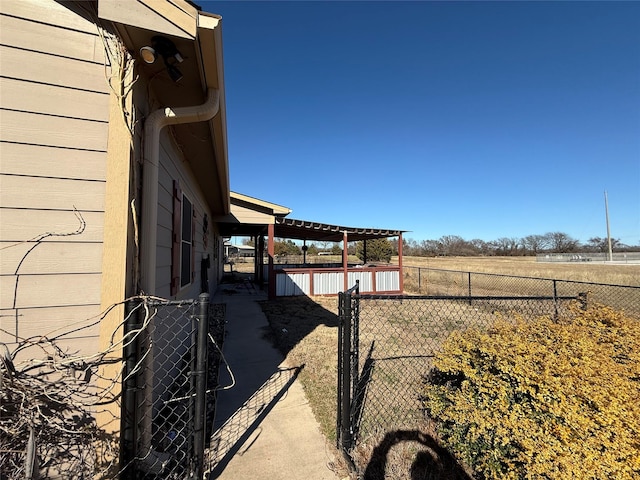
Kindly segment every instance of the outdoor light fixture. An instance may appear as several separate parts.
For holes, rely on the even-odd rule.
[[[145,46],[140,49],[140,55],[143,61],[148,64],[152,64],[156,61],[157,57],[156,53],[153,47],[149,46]]]
[[[152,46],[143,46],[140,50],[140,55],[143,61],[148,64],[152,64],[157,60],[158,54],[162,57],[168,73],[170,77],[174,82],[178,82],[183,77],[182,73],[175,65],[183,62],[183,58],[172,41],[165,37],[161,36],[154,36],[152,39]]]

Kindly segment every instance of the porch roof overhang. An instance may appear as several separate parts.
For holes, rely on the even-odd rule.
[[[381,238],[397,237],[406,232],[401,230],[349,227],[310,221],[291,219],[285,217],[292,212],[289,208],[235,192],[231,192],[231,211],[228,215],[216,217],[215,220],[218,224],[221,235],[226,237],[237,236],[253,236],[266,235],[268,225],[274,225],[274,236],[278,238],[317,241],[342,242],[346,231],[349,242]]]
[[[274,236],[278,238],[318,241],[340,242],[344,240],[344,236],[346,232],[348,241],[359,241],[402,236],[401,235],[406,231],[400,230],[369,228],[350,227],[334,225],[316,222],[286,218],[277,218],[274,228]]]
[[[289,208],[235,192],[231,192],[230,195],[231,206],[229,214],[215,218],[222,236],[226,237],[237,236],[257,236],[266,234],[267,226],[275,223],[277,218],[283,217],[287,215],[292,211]]]
[[[205,103],[209,89],[216,89],[219,93],[219,111],[211,120],[172,126],[173,132],[213,214],[224,215],[230,212],[230,188],[229,177],[222,39],[222,24],[220,16],[204,12],[192,2],[183,0],[138,0],[134,2],[119,0],[98,0],[98,14],[100,19],[111,23],[138,65],[139,71],[149,79],[149,88],[157,102],[153,108],[175,108],[196,106]],[[176,65],[183,75],[179,82],[174,82],[169,76],[163,61],[159,58],[154,64],[147,64],[140,59],[140,48],[152,45],[152,38],[157,35],[164,36],[173,42],[185,61]]]

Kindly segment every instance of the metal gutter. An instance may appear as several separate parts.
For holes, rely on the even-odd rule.
[[[171,125],[202,122],[211,120],[219,111],[220,103],[219,90],[210,88],[207,93],[207,100],[201,105],[189,107],[159,109],[151,113],[145,121],[144,136],[144,153],[142,196],[141,269],[141,287],[143,292],[149,295],[154,295],[156,286],[156,261],[157,239],[158,178],[160,143],[160,133],[165,126]]]

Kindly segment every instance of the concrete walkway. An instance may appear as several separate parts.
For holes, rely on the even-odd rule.
[[[337,480],[337,476],[328,466],[333,461],[325,438],[320,431],[302,387],[297,378],[301,366],[289,365],[268,339],[269,325],[257,301],[266,300],[266,293],[247,283],[221,284],[212,302],[226,304],[226,333],[223,352],[235,378],[234,387],[219,392],[211,446],[208,457],[209,479],[238,480],[280,479]],[[222,364],[219,379],[221,387],[234,382]]]

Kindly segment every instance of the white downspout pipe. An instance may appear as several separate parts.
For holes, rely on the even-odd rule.
[[[160,135],[162,128],[169,125],[201,122],[211,120],[219,112],[219,90],[210,88],[205,103],[198,106],[160,109],[151,113],[145,121],[144,140],[144,164],[143,168],[141,238],[141,288],[146,295],[155,295],[156,281],[157,214],[158,204],[158,180],[160,141]]]

